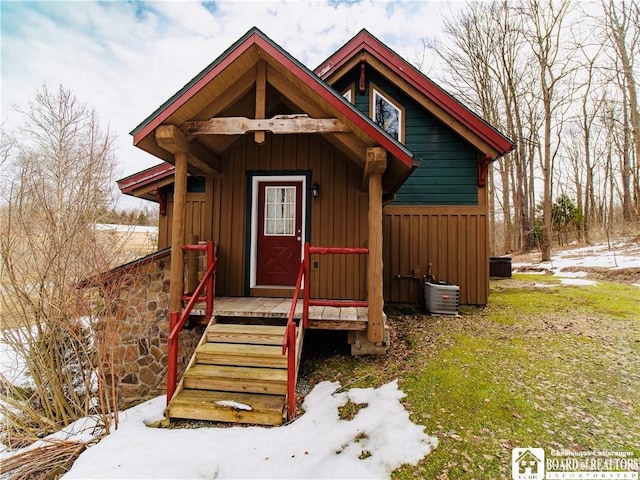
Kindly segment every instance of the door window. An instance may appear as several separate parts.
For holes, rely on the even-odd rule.
[[[295,230],[296,200],[296,186],[265,186],[265,193],[264,232],[265,236],[292,236],[296,234]]]

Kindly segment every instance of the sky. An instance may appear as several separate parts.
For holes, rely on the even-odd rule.
[[[309,68],[314,68],[364,27],[411,62],[416,63],[422,55],[422,37],[441,37],[443,16],[449,16],[464,6],[464,1],[424,0],[394,2],[369,0],[271,1],[47,1],[37,2],[2,0],[0,4],[1,25],[0,118],[5,128],[17,128],[23,120],[13,106],[24,107],[44,85],[55,90],[60,85],[74,93],[81,101],[94,108],[103,128],[117,135],[118,178],[127,176],[158,163],[158,159],[134,147],[129,132],[251,28],[255,26]],[[437,63],[431,59],[424,61],[424,72],[431,74]]]

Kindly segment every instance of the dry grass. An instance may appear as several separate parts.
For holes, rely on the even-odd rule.
[[[0,475],[6,476],[12,480],[28,480],[45,479],[50,480],[59,478],[69,470],[73,463],[88,446],[85,442],[62,440],[45,441],[40,446],[23,451],[3,460],[0,464]]]

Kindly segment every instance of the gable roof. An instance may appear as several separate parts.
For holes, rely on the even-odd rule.
[[[448,125],[487,157],[492,160],[509,152],[515,147],[514,143],[439,86],[367,31],[363,29],[319,66],[315,70],[316,74],[328,83],[332,85],[363,60],[368,63],[400,88],[442,122]]]
[[[186,121],[208,119],[219,113],[251,89],[255,83],[255,66],[260,60],[267,63],[267,81],[299,108],[313,117],[329,116],[337,118],[351,129],[351,133],[328,134],[324,136],[340,149],[349,152],[349,159],[364,161],[367,146],[381,146],[387,150],[389,157],[388,167],[383,178],[386,191],[395,191],[416,166],[412,153],[402,144],[390,136],[366,115],[362,113],[332,88],[275,43],[258,29],[254,27],[131,131],[134,145],[168,162],[173,162],[173,155],[158,146],[153,135],[157,126],[170,124],[179,127]],[[230,145],[222,140],[198,138],[192,142],[201,142],[214,154],[218,154]],[[236,96],[228,92],[229,85],[240,85]]]
[[[123,194],[134,196],[156,202],[157,198],[153,190],[169,184],[173,182],[173,177],[175,166],[168,163],[164,162],[121,179],[117,180],[118,187]]]

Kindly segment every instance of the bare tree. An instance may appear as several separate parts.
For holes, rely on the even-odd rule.
[[[580,240],[591,241],[591,230],[600,226],[609,231],[618,219],[615,212],[622,211],[621,221],[635,220],[640,209],[640,131],[637,92],[638,60],[640,56],[640,10],[638,0],[601,0],[602,13],[597,17],[592,16],[593,7],[580,11],[568,0],[553,2],[530,0],[517,4],[498,0],[491,2],[473,2],[445,23],[444,29],[449,41],[436,44],[432,41],[426,43],[444,62],[448,73],[442,80],[455,94],[516,141],[517,147],[509,156],[496,164],[492,203],[502,208],[504,213],[505,251],[512,249],[528,250],[534,243],[534,231],[540,244],[542,260],[550,258],[553,225],[552,212],[554,198],[561,194],[575,195],[580,225],[576,232]]]
[[[54,92],[44,86],[22,112],[25,122],[14,136],[13,147],[7,154],[2,189],[2,232],[0,236],[1,290],[0,306],[3,317],[2,341],[19,355],[32,382],[21,394],[4,379],[0,405],[10,407],[4,413],[5,419],[27,439],[51,432],[79,417],[97,412],[94,406],[109,403],[107,398],[97,398],[95,375],[100,366],[96,351],[110,346],[95,344],[94,330],[98,305],[94,305],[77,286],[81,280],[108,269],[118,247],[98,239],[94,226],[100,212],[112,205],[114,159],[112,134],[101,130],[94,112],[79,102],[73,94],[61,87]]]
[[[525,32],[525,36],[537,62],[537,71],[539,82],[537,94],[544,114],[543,126],[540,136],[540,157],[543,186],[542,209],[542,229],[540,242],[541,252],[541,259],[545,261],[550,259],[552,234],[552,204],[554,161],[559,145],[558,139],[562,126],[561,116],[571,101],[571,91],[566,88],[562,91],[567,78],[575,71],[575,66],[570,62],[571,54],[562,47],[566,42],[566,23],[572,7],[570,0],[564,0],[560,2],[542,2],[538,0],[528,0],[519,11],[527,19],[529,28]]]
[[[622,159],[622,180],[623,198],[622,203],[624,220],[628,221],[632,219],[635,210],[636,216],[639,206],[637,202],[638,196],[637,173],[638,169],[637,164],[640,160],[640,112],[638,102],[636,62],[640,56],[640,26],[638,20],[640,16],[640,3],[636,0],[602,0],[602,6],[604,15],[603,20],[606,34],[603,39],[610,44],[615,56],[614,63],[619,77],[618,84],[623,95],[624,108],[627,114],[623,117],[629,121],[625,123],[625,128],[629,128],[629,142],[633,144],[632,151],[624,151]],[[634,196],[636,200],[635,209],[632,203],[631,180],[635,170]],[[636,169],[632,165],[632,156],[635,157]]]
[[[467,103],[482,113],[483,117],[506,132],[508,136],[516,141],[517,149],[497,162],[495,171],[499,174],[494,191],[500,195],[499,203],[503,211],[503,251],[529,247],[528,237],[531,233],[531,227],[528,191],[526,145],[527,127],[523,121],[523,101],[530,63],[527,59],[527,53],[523,51],[521,20],[517,15],[513,15],[506,2],[472,3],[460,15],[445,22],[444,30],[453,43],[451,47],[432,48],[446,63],[449,75],[447,83]]]

